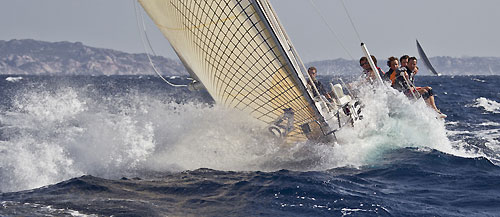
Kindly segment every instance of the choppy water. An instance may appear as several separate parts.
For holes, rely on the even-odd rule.
[[[27,215],[44,216],[48,215],[69,216],[93,215],[136,216],[342,216],[500,216],[500,92],[500,76],[418,77],[418,84],[432,86],[437,96],[437,105],[448,117],[445,122],[435,119],[423,102],[412,102],[389,91],[363,91],[364,118],[354,129],[345,129],[337,135],[341,144],[316,144],[308,142],[280,148],[269,138],[262,135],[262,125],[241,113],[213,105],[206,93],[192,93],[185,89],[171,88],[154,76],[85,76],[63,77],[33,76],[5,76],[0,76],[0,193],[0,215],[12,216]],[[180,77],[176,82],[188,82]]]

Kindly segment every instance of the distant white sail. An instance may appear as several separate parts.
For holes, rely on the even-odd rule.
[[[194,73],[197,80],[201,82],[217,103],[233,108],[246,111],[255,118],[271,125],[284,116],[284,110],[293,111],[293,129],[286,133],[286,142],[302,141],[307,139],[303,129],[305,123],[312,132],[308,138],[322,136],[321,127],[326,127],[323,117],[315,105],[310,94],[306,89],[306,82],[299,66],[297,59],[290,50],[291,45],[268,2],[256,0],[216,0],[208,1],[186,0],[138,0],[170,43],[190,73]]]
[[[416,40],[417,48],[420,58],[424,63],[427,68],[434,74],[439,76],[440,74],[435,70],[427,56],[423,50],[418,40]]]

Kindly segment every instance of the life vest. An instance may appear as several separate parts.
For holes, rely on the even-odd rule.
[[[392,84],[393,86],[396,80],[397,75],[396,71],[395,71],[391,69],[386,73],[386,74],[390,75],[388,76],[390,81],[392,82]]]

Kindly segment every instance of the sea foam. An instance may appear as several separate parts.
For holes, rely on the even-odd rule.
[[[386,87],[379,90],[365,89],[359,90],[364,105],[363,112],[364,119],[351,128],[346,128],[337,133],[338,143],[319,144],[311,141],[288,145],[282,145],[266,134],[266,125],[241,112],[214,105],[188,101],[180,104],[170,99],[132,89],[120,94],[105,94],[95,90],[91,85],[84,88],[63,87],[54,90],[34,89],[18,92],[13,98],[13,107],[0,113],[3,137],[0,141],[0,191],[9,191],[29,189],[59,182],[77,176],[87,174],[105,178],[119,178],[125,176],[145,176],[149,174],[206,168],[230,171],[271,171],[285,169],[304,171],[329,169],[337,167],[375,164],[385,151],[408,147],[438,150],[458,155],[466,155],[453,147],[447,137],[443,121],[435,118],[436,114],[421,101],[413,102],[398,92]]]
[[[475,104],[471,106],[474,107],[482,108],[487,112],[499,114],[500,112],[500,103],[496,102],[497,101],[492,100],[482,97],[475,99]]]
[[[17,82],[23,79],[23,77],[19,76],[17,77],[8,77],[4,80],[11,82]]]

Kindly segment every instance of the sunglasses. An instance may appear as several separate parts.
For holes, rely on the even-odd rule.
[[[363,66],[367,64],[367,62],[362,62],[364,63],[360,63],[360,66]]]

